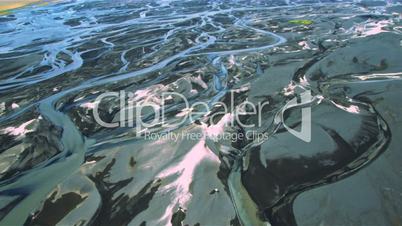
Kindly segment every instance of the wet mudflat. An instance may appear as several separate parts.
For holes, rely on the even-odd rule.
[[[402,43],[401,6],[394,2],[325,2],[171,1],[88,1],[56,1],[40,7],[32,6],[8,12],[0,18],[0,225],[298,225],[402,225],[401,137]],[[104,128],[94,118],[96,99],[101,93],[121,91],[135,94],[124,99],[129,103],[150,102],[167,108],[163,124],[156,124],[146,129],[154,134],[205,134],[197,139],[179,136],[174,139],[149,139],[133,127]],[[223,110],[219,102],[241,109],[244,102],[270,103],[260,110],[262,121],[258,126],[248,127],[229,122],[235,117],[234,112],[226,112],[212,119],[212,114]],[[104,122],[116,122],[130,109],[121,105],[119,98],[107,98],[99,104],[99,113]],[[180,98],[162,99],[165,92],[181,93],[190,103],[205,102],[212,110],[199,115],[196,121],[179,122],[192,111]],[[311,139],[308,143],[289,133],[289,129],[302,130],[302,111],[307,108],[311,110]],[[238,136],[244,134],[266,134],[260,139],[213,139],[224,133]],[[258,125],[259,118],[241,115],[242,123]],[[152,121],[155,112],[145,112],[141,119]],[[307,101],[301,98],[306,91],[312,95]],[[292,108],[287,104],[294,99],[299,100]]]

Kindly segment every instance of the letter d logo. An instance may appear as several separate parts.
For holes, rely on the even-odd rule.
[[[280,115],[280,120],[283,124],[286,129],[292,134],[298,138],[306,142],[310,142],[311,140],[311,108],[310,106],[302,108],[301,126],[301,130],[300,132],[293,129],[287,126],[284,121],[284,112],[289,109],[300,106],[302,106],[311,102],[312,100],[311,91],[307,90],[300,95],[301,99],[300,103],[298,103],[297,98],[294,98],[287,103],[282,109]]]

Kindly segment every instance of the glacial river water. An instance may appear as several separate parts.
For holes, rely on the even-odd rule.
[[[364,2],[318,1],[169,1],[107,1],[78,0],[74,1],[50,1],[0,13],[0,225],[7,225],[308,225],[402,225],[401,137],[402,53],[402,6],[397,2],[370,1]],[[146,102],[164,108],[163,123],[156,123],[140,132],[136,125],[107,128],[99,124],[93,115],[97,110],[102,120],[109,123],[119,122],[131,108],[122,102],[134,104]],[[312,116],[308,119],[310,138],[304,141],[289,131],[302,131],[305,121],[304,112]],[[245,102],[257,105],[260,117],[237,113]],[[97,100],[100,94],[123,91],[131,94],[122,98],[112,97]],[[144,111],[138,116],[145,122],[151,122],[157,117],[155,111]],[[188,102],[174,96],[164,99],[164,93],[180,93]],[[203,102],[209,108],[206,112],[191,104]],[[188,114],[197,110],[201,113],[193,120],[188,120]],[[224,133],[235,139],[215,139]],[[239,117],[246,126],[233,121]],[[187,134],[203,134],[195,139]],[[225,103],[232,108],[222,110]]]

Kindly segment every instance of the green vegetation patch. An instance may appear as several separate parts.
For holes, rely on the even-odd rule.
[[[309,20],[290,20],[289,23],[296,24],[305,25],[309,25],[313,24],[313,21]]]

